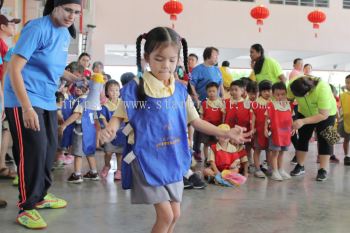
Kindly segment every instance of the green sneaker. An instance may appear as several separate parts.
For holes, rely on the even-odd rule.
[[[13,187],[14,186],[18,186],[19,182],[18,177],[18,175],[16,175],[12,182]]]
[[[23,226],[30,229],[43,229],[47,227],[47,224],[38,212],[38,211],[34,209],[32,210],[26,210],[21,213],[18,215],[16,220],[17,222],[18,223]]]
[[[46,209],[44,208],[55,209],[64,208],[67,206],[67,202],[65,200],[58,198],[52,194],[50,193],[48,193],[44,198],[44,200],[38,203],[37,203],[35,207],[38,209]]]

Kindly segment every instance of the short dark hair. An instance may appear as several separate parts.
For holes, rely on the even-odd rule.
[[[310,66],[312,69],[312,65],[310,64],[305,64],[303,68],[307,68],[305,67]]]
[[[265,81],[260,82],[258,86],[259,86],[259,92],[261,92],[266,90],[270,90],[272,89],[272,85],[271,81],[267,80],[263,80]]]
[[[91,58],[90,54],[89,54],[85,52],[83,52],[83,54],[82,52],[78,58],[78,62],[82,57],[86,56],[90,58],[91,60]]]
[[[120,85],[119,82],[115,81],[117,80],[112,79],[108,81],[107,81],[105,85],[105,95],[108,99],[109,98],[108,93],[107,93],[110,86],[115,85],[117,85],[120,89]]]
[[[348,79],[350,79],[350,75],[347,75],[345,78],[345,80]]]
[[[231,81],[230,87],[235,86],[237,86],[241,88],[244,88],[244,84],[242,80],[238,79],[240,80],[236,80],[232,82]]]
[[[120,80],[123,86],[127,84],[127,83],[135,78],[135,74],[131,72],[125,72],[127,73],[123,73],[120,78]]]
[[[239,79],[243,82],[244,88],[246,88],[247,87],[249,83],[253,82],[250,78],[246,77],[243,77]]]
[[[246,91],[249,93],[257,93],[258,91],[258,86],[257,82],[253,81],[249,83],[248,84],[246,88]]]
[[[278,82],[272,85],[272,92],[276,91],[277,90],[282,90],[287,91],[287,90],[286,86],[284,82]]]
[[[214,47],[209,47],[205,48],[205,49],[203,53],[203,57],[205,61],[206,60],[210,59],[213,51],[219,52],[220,51],[216,48]]]
[[[303,76],[301,77],[296,79],[291,83],[290,88],[295,97],[304,97],[311,89],[317,85],[320,79],[318,78],[312,78],[309,76]]]
[[[294,58],[293,64],[296,65],[298,61],[302,61],[302,59],[300,58],[296,58],[295,60]]]
[[[222,67],[229,67],[230,66],[230,62],[228,61],[223,61],[222,63]]]
[[[102,62],[100,61],[95,61],[93,64],[92,69],[94,69],[98,66],[100,66],[98,65],[102,66],[102,70],[104,66]]]
[[[83,74],[85,70],[84,66],[80,65],[79,63],[74,61],[74,62],[69,63],[66,67],[65,70],[66,70],[72,73],[77,72],[81,74]]]
[[[192,57],[196,58],[197,62],[198,60],[198,56],[196,54],[192,53],[191,54],[190,53],[188,57]]]
[[[55,95],[56,99],[56,103],[58,103],[65,100],[64,94],[60,92],[56,92]]]
[[[214,82],[210,82],[210,83],[206,85],[206,90],[207,90],[212,87],[216,87],[218,90],[219,86],[218,84]]]

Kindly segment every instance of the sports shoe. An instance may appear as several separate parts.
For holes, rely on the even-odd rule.
[[[72,164],[74,161],[74,156],[72,155],[68,155],[70,154],[64,156],[64,164],[67,165]]]
[[[193,183],[189,181],[186,177],[183,177],[184,189],[193,189]]]
[[[122,178],[121,170],[117,170],[114,174],[114,180],[121,180]]]
[[[296,165],[297,163],[297,159],[296,154],[290,162],[292,165]]]
[[[16,219],[16,222],[25,227],[31,229],[43,229],[47,227],[47,224],[38,212],[38,211],[34,209],[32,210],[25,210],[18,215]]]
[[[302,166],[298,164],[295,166],[295,167],[290,173],[291,176],[299,176],[305,174],[305,171],[304,166]]]
[[[108,176],[108,173],[111,167],[110,166],[106,166],[106,164],[102,169],[100,173],[101,178],[104,179]]]
[[[280,168],[279,173],[283,179],[283,180],[287,180],[292,178],[291,177],[285,170],[281,169]]]
[[[5,208],[7,206],[7,202],[4,200],[0,199],[0,208]]]
[[[194,151],[193,156],[197,162],[202,162],[202,157],[200,151],[199,153],[195,152]]]
[[[322,168],[318,170],[318,173],[316,179],[318,181],[323,181],[327,180],[327,171],[324,169]]]
[[[14,186],[18,186],[19,182],[19,178],[17,174],[14,179],[12,181],[12,185]]]
[[[266,178],[265,172],[264,174],[261,170],[257,170],[254,172],[254,176],[258,178]]]
[[[350,157],[346,156],[344,158],[344,165],[346,166],[350,166]]]
[[[78,184],[83,182],[83,177],[81,175],[77,175],[74,173],[72,173],[70,177],[69,177],[67,181],[70,183]]]
[[[100,179],[100,178],[97,172],[95,173],[94,173],[90,171],[86,173],[83,177],[83,179],[85,179],[95,181],[99,181]]]
[[[255,170],[255,166],[253,165],[249,165],[248,168],[248,173],[250,174],[254,174]]]
[[[55,161],[52,168],[55,169],[63,169],[64,167],[64,161],[62,160],[59,160]]]
[[[193,184],[193,188],[196,189],[204,189],[207,185],[200,177],[198,174],[195,173],[189,177],[189,181]]]
[[[331,155],[330,158],[330,163],[334,163],[338,164],[340,162],[338,158],[334,155]]]
[[[50,193],[48,193],[44,198],[44,200],[38,203],[37,203],[35,207],[38,209],[57,209],[64,208],[67,206],[67,202],[65,200],[58,198],[52,194]]]
[[[271,177],[272,180],[279,181],[283,181],[283,179],[281,175],[280,175],[278,171],[273,171]]]

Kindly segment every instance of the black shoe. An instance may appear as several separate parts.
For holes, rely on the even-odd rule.
[[[69,178],[68,178],[67,182],[71,183],[78,184],[83,182],[83,179],[81,175],[77,175],[74,173],[73,172]]]
[[[189,181],[186,177],[183,177],[184,189],[193,189],[193,183]]]
[[[297,163],[297,159],[296,154],[290,162],[291,164],[296,165]]]
[[[96,171],[96,173],[94,173],[90,171],[86,173],[83,177],[83,179],[85,179],[95,181],[99,181],[100,179],[99,175]]]
[[[203,189],[208,185],[202,180],[201,179],[198,174],[194,173],[194,174],[190,176],[189,181],[190,182],[193,184],[193,188],[196,189]]]
[[[348,156],[344,157],[344,165],[346,166],[350,166],[350,157],[346,157]]]
[[[304,166],[302,166],[298,164],[297,164],[293,170],[293,171],[290,172],[290,175],[293,176],[299,176],[305,174],[305,171]]]
[[[331,155],[330,158],[330,163],[339,163],[340,162],[338,158],[334,155]]]
[[[323,181],[327,180],[327,171],[322,168],[318,170],[318,173],[316,179],[318,181]]]

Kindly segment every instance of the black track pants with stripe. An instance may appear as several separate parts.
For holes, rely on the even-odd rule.
[[[21,108],[6,108],[5,111],[9,124],[10,129],[13,140],[13,155],[18,169],[19,183],[19,201],[18,205],[20,209],[27,210],[34,209],[36,203],[42,201],[52,183],[51,174],[51,170],[55,157],[57,146],[57,112],[44,110],[36,107],[34,109],[38,115],[40,127],[40,131],[34,131],[24,127]]]

